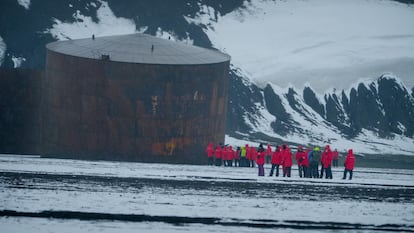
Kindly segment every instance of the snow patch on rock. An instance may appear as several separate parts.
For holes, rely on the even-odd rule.
[[[17,0],[18,4],[22,6],[27,10],[31,9],[30,8],[31,0]]]
[[[78,10],[72,15],[75,20],[73,23],[63,22],[60,20],[55,18],[53,19],[54,23],[52,27],[46,30],[45,33],[50,33],[54,37],[59,40],[77,39],[84,38],[92,37],[93,33],[96,36],[106,36],[115,35],[130,34],[145,31],[146,27],[139,28],[137,31],[135,22],[131,19],[128,19],[120,17],[116,17],[108,5],[108,3],[104,1],[101,1],[101,6],[97,9],[97,13],[98,23],[94,22],[91,17],[82,15],[80,11]]]

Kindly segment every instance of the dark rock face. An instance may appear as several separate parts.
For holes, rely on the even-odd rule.
[[[253,85],[247,85],[246,80],[244,83],[242,78],[236,74],[236,70],[231,70],[229,74],[230,81],[229,84],[229,101],[227,114],[226,131],[229,133],[237,131],[242,132],[249,132],[252,128],[246,124],[244,117],[249,118],[247,119],[252,120],[251,115],[255,115],[258,109],[255,103],[263,104],[263,98],[261,94],[260,90],[257,86]]]
[[[354,88],[351,92],[350,97],[350,110],[349,114],[351,121],[351,125],[358,130],[364,128],[376,131],[382,123],[382,114],[379,104],[376,100],[377,100],[377,94],[372,84],[368,88],[363,84],[359,84],[356,90]],[[384,132],[378,132],[383,134]]]
[[[286,135],[292,132],[301,132],[300,124],[297,123],[287,111],[281,100],[285,99],[289,105],[290,111],[294,111],[300,115],[303,120],[316,124],[324,124],[335,127],[345,137],[352,138],[356,136],[364,129],[372,131],[380,137],[392,137],[393,134],[398,134],[410,137],[414,136],[414,100],[411,89],[411,95],[405,86],[395,78],[388,75],[383,75],[375,81],[367,84],[362,83],[358,84],[356,88],[352,88],[347,95],[343,89],[341,92],[325,93],[324,98],[324,103],[320,103],[316,95],[310,87],[305,87],[303,91],[303,102],[297,101],[300,97],[293,88],[288,89],[287,93],[276,93],[273,88],[269,85],[262,89],[253,88],[251,83],[249,89],[254,91],[244,91],[242,96],[236,96],[239,100],[232,99],[229,104],[229,108],[234,111],[229,111],[228,122],[236,122],[237,118],[241,126],[246,124],[239,119],[238,114],[246,114],[254,118],[256,109],[253,103],[263,103],[268,112],[277,119],[271,123],[272,130],[281,135]],[[236,86],[241,90],[248,88],[239,79],[233,78],[230,85],[236,87]],[[322,122],[316,121],[314,115],[308,111],[309,107],[317,114],[325,120]],[[230,98],[234,98],[237,89],[230,93]],[[243,128],[239,127],[240,132],[248,133],[248,131],[242,131],[248,127]],[[237,115],[231,114],[237,111],[233,109],[238,109]],[[260,92],[264,93],[262,101]],[[233,127],[227,129],[232,131]],[[237,106],[233,103],[237,102]]]
[[[351,89],[348,100],[346,94],[342,91],[342,102],[343,110],[340,112],[339,101],[337,95],[330,95],[326,97],[327,120],[336,126],[347,136],[354,136],[363,129],[367,129],[376,132],[381,137],[389,137],[392,133],[405,135],[410,137],[413,136],[413,127],[414,123],[413,118],[414,101],[405,87],[394,78],[384,75],[377,80],[368,85],[360,83],[357,88]],[[346,120],[348,115],[349,121]]]
[[[313,90],[309,87],[305,87],[303,91],[303,96],[306,104],[309,106],[316,112],[320,115],[323,116],[325,115],[325,110],[324,105],[320,103],[315,94]]]
[[[336,93],[329,94],[325,95],[326,107],[326,120],[331,123],[343,132],[344,132],[345,135],[352,136],[354,133],[351,126],[349,125],[351,124],[345,109],[344,102],[348,105],[348,101],[346,96],[343,91],[342,96],[342,98],[346,98],[341,100],[340,97],[338,97]]]
[[[407,136],[413,136],[414,130],[414,102],[407,89],[401,84],[392,79],[383,76],[378,79],[378,96],[385,114],[382,118],[381,130],[385,132],[390,132],[398,134],[403,134]]]
[[[286,112],[286,110],[282,103],[282,99],[280,98],[285,98],[284,96],[280,96],[276,94],[270,85],[267,85],[263,90],[265,102],[266,102],[266,107],[270,114],[271,114],[276,117],[276,121],[272,122],[271,126],[274,132],[278,132],[279,134],[284,135],[288,134],[291,129],[292,122],[289,115]]]

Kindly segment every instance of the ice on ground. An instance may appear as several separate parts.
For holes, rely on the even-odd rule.
[[[334,180],[316,179],[300,179],[295,168],[291,178],[275,177],[257,177],[257,168],[222,167],[119,162],[48,159],[28,156],[2,155],[0,159],[0,210],[10,210],[36,212],[48,210],[57,211],[76,211],[98,213],[133,214],[155,216],[181,216],[206,218],[235,219],[239,221],[265,221],[266,219],[278,221],[318,221],[358,224],[393,224],[402,225],[411,224],[414,219],[414,187],[413,183],[414,171],[406,170],[355,168],[353,180],[342,180],[342,168],[333,168]],[[270,168],[267,164],[265,168],[267,175]]]
[[[102,233],[128,233],[145,232],[168,233],[192,232],[203,233],[209,233],[213,232],[222,233],[230,232],[247,233],[258,232],[258,228],[250,228],[239,226],[228,226],[224,227],[220,225],[190,224],[169,224],[158,222],[140,222],[136,223],[113,221],[91,221],[69,220],[64,221],[55,219],[18,218],[6,217],[0,218],[0,223],[4,232],[14,233],[41,232],[50,232],[71,233],[75,232]],[[302,232],[299,229],[283,228],[278,228],[277,233],[293,233]],[[260,228],[260,232],[267,233],[274,233],[275,229]],[[305,232],[310,233],[320,233],[321,229],[312,230],[306,229]],[[349,229],[345,232],[351,232]],[[360,229],[358,232],[362,232]]]
[[[40,173],[70,175],[83,175],[117,177],[149,178],[179,180],[183,179],[194,180],[199,180],[214,179],[233,182],[240,180],[244,182],[261,182],[284,183],[285,179],[260,178],[256,176],[256,169],[250,170],[243,169],[239,170],[235,170],[231,168],[217,167],[210,167],[194,165],[178,165],[168,164],[146,163],[115,162],[109,161],[93,161],[62,159],[53,159],[41,158],[38,156],[0,155],[0,171],[24,173]],[[357,179],[353,180],[351,185],[398,185],[405,186],[414,185],[411,179],[414,174],[414,170],[393,169],[361,168],[357,167],[355,171]],[[307,180],[293,178],[288,182],[301,183],[307,183]],[[349,185],[349,181],[342,181],[338,175],[334,182]],[[317,180],[322,185],[331,185],[331,180]],[[341,167],[333,170],[339,173],[343,171]],[[378,170],[384,173],[380,176],[374,172]],[[365,175],[358,178],[358,171]],[[388,176],[387,173],[393,173],[393,176]],[[269,170],[268,164],[265,170]]]

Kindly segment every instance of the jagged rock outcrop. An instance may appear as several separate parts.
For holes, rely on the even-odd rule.
[[[314,125],[320,125],[338,132],[348,138],[353,138],[364,130],[373,131],[379,138],[388,138],[396,134],[412,137],[414,133],[414,98],[402,82],[392,75],[386,74],[371,82],[360,83],[348,91],[334,91],[325,93],[322,100],[316,94],[309,85],[303,89],[302,96],[292,87],[285,89],[275,89],[270,84],[260,89],[249,83],[247,87],[240,79],[233,77],[230,85],[235,89],[230,92],[230,103],[229,122],[231,122],[229,130],[237,128],[242,132],[247,133],[251,130],[240,118],[241,115],[250,117],[242,119],[252,122],[257,120],[254,116],[258,114],[257,104],[264,107],[275,118],[269,126],[276,133],[283,136],[293,132],[307,132],[303,124]],[[245,127],[234,127],[234,122]]]

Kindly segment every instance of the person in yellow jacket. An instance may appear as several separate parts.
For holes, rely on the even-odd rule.
[[[245,167],[247,166],[246,153],[246,147],[244,146],[241,147],[240,158],[240,167]]]

